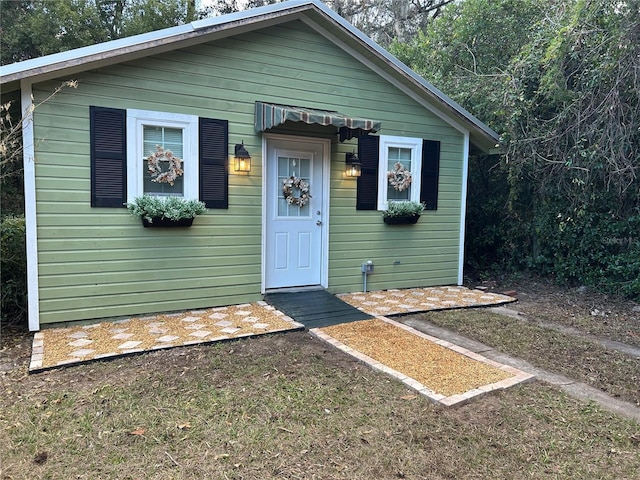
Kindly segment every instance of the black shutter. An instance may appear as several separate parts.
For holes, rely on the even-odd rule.
[[[439,172],[440,141],[423,140],[422,153],[421,184],[420,201],[425,204],[425,210],[437,210]]]
[[[90,106],[90,144],[91,166],[91,207],[124,207],[126,200],[126,153],[127,149],[126,142],[126,110],[92,106]]]
[[[361,164],[361,176],[357,178],[357,189],[356,210],[377,210],[378,190],[378,174],[379,152],[379,136],[364,136],[358,138],[358,154]]]
[[[224,209],[228,208],[228,121],[203,118],[199,119],[199,166],[200,170],[199,181],[200,200],[204,202],[207,208],[217,208]]]

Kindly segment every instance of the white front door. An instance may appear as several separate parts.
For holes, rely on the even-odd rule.
[[[263,261],[265,289],[322,285],[326,276],[326,220],[329,214],[325,210],[326,196],[324,175],[328,168],[328,161],[325,157],[331,144],[321,139],[304,139],[277,137],[267,137],[266,178],[265,185],[264,236],[265,240]],[[304,193],[299,187],[304,188],[308,185],[308,201],[304,201]],[[287,180],[292,184],[286,193],[284,187]]]

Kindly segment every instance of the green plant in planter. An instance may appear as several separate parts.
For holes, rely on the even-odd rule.
[[[425,207],[422,203],[413,201],[389,201],[387,210],[383,211],[383,218],[389,218],[407,216],[419,216],[423,212]]]
[[[156,196],[143,195],[135,198],[133,202],[127,204],[128,211],[133,215],[141,218],[151,223],[155,219],[164,219],[177,220],[193,218],[206,212],[206,208],[204,203],[196,200],[188,200],[181,197],[173,196],[162,197]]]

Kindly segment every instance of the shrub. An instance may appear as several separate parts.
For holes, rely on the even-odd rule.
[[[420,215],[424,210],[424,205],[421,203],[413,201],[389,201],[387,210],[383,211],[383,217],[385,218],[401,216],[405,216]]]
[[[601,291],[623,295],[640,300],[640,210],[626,215],[616,214],[606,206],[615,205],[615,200],[603,195],[599,200],[589,205],[570,208],[558,201],[545,206],[538,215],[538,236],[540,248],[539,255],[533,259],[533,266],[541,273],[553,274],[560,280],[566,282],[576,282],[595,287]]]
[[[0,305],[1,309],[0,314],[3,323],[21,323],[26,320],[27,302],[26,250],[25,221],[23,217],[14,217],[10,216],[2,219],[0,226],[0,268],[2,279],[0,291],[1,295]]]
[[[204,203],[196,200],[187,200],[181,197],[172,196],[166,197],[144,195],[135,198],[133,203],[127,204],[127,208],[131,214],[145,219],[151,222],[153,218],[165,218],[173,220],[178,220],[188,218],[193,218],[200,214],[203,214],[206,210]]]

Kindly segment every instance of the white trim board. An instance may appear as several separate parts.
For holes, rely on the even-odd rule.
[[[460,228],[458,268],[458,285],[463,285],[465,239],[466,223],[466,203],[467,199],[468,177],[469,149],[470,140],[468,132],[464,138],[463,165],[462,178],[461,195]]]
[[[36,191],[35,155],[34,140],[33,113],[32,85],[27,80],[21,80],[21,100],[23,121],[22,127],[24,180],[25,214],[26,242],[27,268],[28,324],[30,332],[40,330],[39,311],[38,251],[37,242]]]

